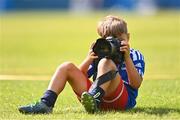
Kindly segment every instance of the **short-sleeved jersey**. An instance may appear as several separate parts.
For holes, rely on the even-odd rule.
[[[138,89],[135,89],[130,86],[130,84],[126,70],[126,67],[124,62],[121,67],[118,64],[117,66],[119,73],[120,74],[125,86],[126,86],[126,88],[128,92],[128,100],[126,108],[128,109],[129,108],[133,108],[136,104],[136,98],[138,94]],[[133,62],[136,69],[141,77],[143,77],[145,68],[144,56],[137,50],[131,48],[130,51],[130,56]],[[94,73],[94,66],[92,65],[90,65],[89,69],[87,75],[88,73],[88,77],[91,77]]]

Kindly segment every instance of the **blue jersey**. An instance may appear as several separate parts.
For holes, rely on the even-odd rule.
[[[133,108],[136,104],[136,98],[138,94],[138,89],[136,89],[132,88],[129,84],[130,84],[126,70],[126,67],[124,62],[121,67],[118,64],[117,66],[119,73],[120,74],[123,81],[127,89],[128,93],[128,100],[126,108],[129,109],[129,108]],[[130,49],[130,56],[140,76],[143,77],[145,68],[145,64],[143,55],[138,51],[133,49]],[[94,66],[92,65],[90,65],[88,72],[88,77],[91,77],[94,73]]]

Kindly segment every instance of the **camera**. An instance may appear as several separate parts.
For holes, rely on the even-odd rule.
[[[96,42],[93,47],[93,51],[99,58],[100,59],[105,58],[112,59],[115,63],[116,64],[121,64],[123,62],[124,58],[124,53],[120,51],[120,47],[122,46],[121,44],[121,40],[117,39],[119,38],[112,37],[109,37],[105,38],[100,38],[96,40]]]

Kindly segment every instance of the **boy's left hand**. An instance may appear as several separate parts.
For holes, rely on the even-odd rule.
[[[123,52],[124,52],[124,59],[127,60],[125,59],[130,58],[130,46],[128,42],[129,41],[123,41],[125,40],[121,41],[121,45],[123,46],[120,47],[120,51]]]

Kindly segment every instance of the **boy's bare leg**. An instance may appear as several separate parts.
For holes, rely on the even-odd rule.
[[[114,79],[110,80],[111,81],[106,82],[99,86],[96,86],[96,82],[95,84],[91,86],[90,90],[88,92],[84,92],[81,97],[82,101],[82,103],[84,106],[87,112],[92,113],[94,113],[97,109],[99,106],[101,101],[104,96],[108,96],[116,90],[120,82],[120,77],[119,73],[117,73]],[[116,71],[117,70],[116,66],[113,61],[109,59],[103,58],[103,60],[102,58],[98,64],[97,77],[98,78],[108,72],[114,70]]]
[[[23,106],[21,106],[17,109],[22,113],[31,114],[50,113],[51,113],[57,98],[59,94],[64,88],[67,81],[69,82],[73,89],[73,90],[79,94],[87,90],[87,79],[83,73],[73,64],[69,62],[66,62],[59,66],[51,80],[47,90],[42,97],[40,101],[35,104],[31,104]]]
[[[111,70],[117,70],[117,68],[113,61],[110,59],[108,59],[104,58],[103,60],[102,58],[98,65],[98,69],[97,78],[106,73],[110,71]],[[105,96],[108,96],[109,95],[116,90],[120,82],[120,77],[119,73],[117,73],[115,78],[114,79],[109,81],[105,83],[100,86],[105,92]]]
[[[85,91],[87,90],[87,81],[86,83],[87,78],[86,77],[74,64],[69,62],[64,62],[66,63],[61,64],[56,71],[51,80],[48,87],[48,90],[52,90],[53,91],[57,93],[55,94],[59,94],[64,88],[67,81],[68,81],[71,86],[75,92],[78,92],[76,93],[80,94]]]

